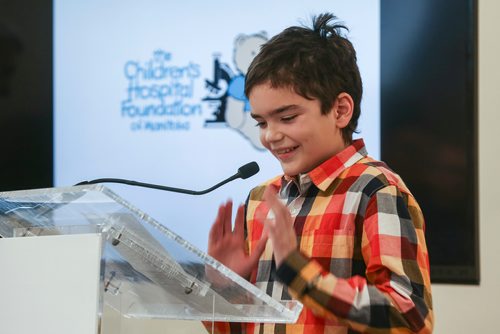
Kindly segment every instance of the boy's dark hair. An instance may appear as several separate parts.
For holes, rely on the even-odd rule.
[[[338,19],[332,14],[326,13],[313,18],[313,28],[294,26],[288,28],[265,43],[258,54],[251,63],[246,76],[245,91],[247,97],[255,86],[268,82],[274,88],[290,87],[298,94],[307,99],[318,99],[321,104],[321,112],[326,115],[331,109],[338,95],[343,92],[347,93],[353,98],[354,108],[352,117],[347,127],[341,130],[344,142],[351,143],[353,134],[356,130],[360,111],[360,105],[362,94],[362,83],[357,63],[356,53],[350,41],[340,34],[342,29],[348,30],[346,26],[330,21]]]

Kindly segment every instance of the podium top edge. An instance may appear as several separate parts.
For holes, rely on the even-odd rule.
[[[57,187],[37,188],[27,189],[23,189],[8,191],[0,191],[0,197],[12,196],[30,194],[40,194],[59,193],[68,192],[76,190],[93,190],[103,192],[109,192],[113,193],[109,188],[101,184],[87,184],[83,185],[78,185]]]

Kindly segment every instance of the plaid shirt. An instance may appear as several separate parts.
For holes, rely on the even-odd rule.
[[[433,317],[428,257],[424,234],[424,219],[418,204],[400,178],[383,163],[368,157],[362,140],[356,140],[348,147],[310,172],[297,178],[279,177],[265,183],[252,190],[247,205],[247,237],[249,252],[252,252],[263,231],[262,218],[268,217],[269,209],[261,198],[267,184],[279,186],[281,199],[289,208],[293,218],[299,249],[291,253],[280,267],[276,268],[273,258],[272,245],[269,241],[256,269],[251,276],[251,282],[275,298],[285,300],[295,298],[304,303],[304,308],[296,324],[216,324],[217,332],[252,333],[432,333]]]

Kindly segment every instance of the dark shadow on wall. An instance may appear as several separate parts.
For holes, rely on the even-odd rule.
[[[0,139],[2,144],[0,151],[0,191],[51,187],[53,182],[52,121],[53,92],[52,83],[52,1],[42,0],[34,0],[20,1],[0,1]]]
[[[0,97],[8,97],[11,92],[11,86],[12,78],[16,72],[16,66],[23,49],[23,46],[18,36],[11,31],[4,23],[0,22],[0,93]]]
[[[477,2],[473,0],[418,0],[381,0],[381,90],[382,158],[402,176],[422,207],[426,221],[426,235],[431,267],[431,278],[433,282],[478,284],[479,280],[478,202],[477,185],[477,60]]]

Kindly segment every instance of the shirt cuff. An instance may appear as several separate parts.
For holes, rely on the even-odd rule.
[[[319,278],[322,272],[322,267],[316,262],[308,258],[297,250],[293,250],[277,269],[277,276],[280,281],[288,286],[297,296],[301,296],[307,293],[315,284]]]

